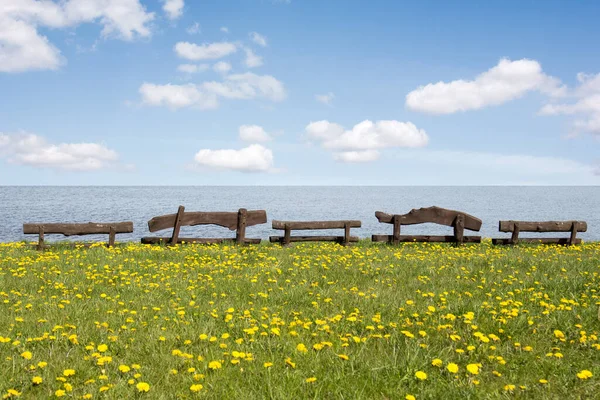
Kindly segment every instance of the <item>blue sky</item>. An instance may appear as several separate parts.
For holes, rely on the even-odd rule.
[[[569,185],[596,185],[600,184],[600,53],[595,51],[600,35],[595,16],[600,14],[600,2],[515,1],[491,2],[386,1],[164,0],[4,0],[0,6],[0,185]]]

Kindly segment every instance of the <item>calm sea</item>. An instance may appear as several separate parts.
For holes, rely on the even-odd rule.
[[[25,239],[36,240],[36,235],[22,235],[22,224],[26,222],[101,222],[134,221],[134,234],[117,235],[117,241],[136,240],[149,234],[146,222],[154,216],[175,213],[179,205],[185,205],[187,211],[235,211],[240,208],[267,210],[268,224],[248,228],[247,236],[265,238],[276,233],[270,229],[272,219],[297,220],[357,219],[362,221],[362,228],[353,231],[356,236],[367,237],[374,233],[391,233],[391,225],[378,223],[374,215],[375,211],[403,214],[414,208],[437,206],[464,211],[484,220],[480,234],[485,237],[506,237],[510,235],[498,233],[498,221],[506,219],[527,220],[583,220],[588,222],[588,231],[579,235],[584,240],[600,240],[600,187],[357,187],[221,187],[0,187],[0,242],[17,241]],[[184,227],[180,236],[234,237],[233,232],[221,227]],[[426,224],[401,228],[404,233],[452,234],[451,228]],[[47,240],[65,240],[61,235],[48,235]],[[84,238],[86,240],[106,240],[106,236]],[[153,235],[170,235],[170,229]]]

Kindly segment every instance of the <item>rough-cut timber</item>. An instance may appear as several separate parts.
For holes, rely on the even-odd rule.
[[[577,223],[577,232],[587,232],[587,223],[584,221],[549,221],[541,222],[519,221],[499,221],[499,231],[504,232],[514,232],[515,223],[517,223],[521,232],[570,232],[574,223]]]
[[[176,244],[201,243],[202,244],[217,244],[229,242],[235,243],[237,238],[183,238],[179,237]],[[172,238],[154,237],[145,237],[141,239],[141,243],[146,244],[158,244],[162,243],[169,244],[175,244],[171,242]],[[262,241],[259,239],[245,238],[243,243],[248,244],[258,244]]]
[[[477,231],[481,228],[482,222],[480,219],[461,211],[451,210],[434,206],[429,208],[412,209],[409,213],[401,215],[395,214],[388,214],[380,211],[376,211],[375,215],[379,222],[393,224],[393,235],[372,235],[372,242],[387,242],[393,244],[397,244],[401,242],[452,242],[460,244],[465,243],[479,243],[482,237],[476,236],[464,236],[464,229]],[[400,235],[401,225],[408,225],[421,224],[424,223],[436,223],[442,225],[453,227],[454,235],[439,236],[429,235]]]
[[[185,212],[181,220],[181,226],[212,225],[218,225],[232,230],[236,230],[238,223],[238,212]],[[148,223],[149,232],[155,232],[160,230],[172,228],[174,227],[177,214],[170,214],[152,218]],[[253,226],[258,224],[262,224],[267,222],[266,210],[258,210],[256,211],[247,211],[246,226]]]
[[[466,213],[454,210],[445,209],[439,207],[434,206],[426,208],[413,209],[405,215],[395,215],[377,211],[375,214],[380,223],[388,223],[393,224],[393,220],[394,216],[400,217],[400,225],[409,225],[427,223],[435,223],[447,226],[454,226],[455,219],[461,213],[464,217],[464,228],[475,231],[479,231],[483,222],[480,219]]]
[[[116,234],[123,233],[133,233],[133,222],[98,223],[90,222],[88,223],[27,223],[23,224],[23,234],[40,234],[40,226],[43,226],[43,230],[45,234],[61,234],[65,236],[96,234],[110,234],[111,226]]]
[[[451,235],[440,236],[434,235],[400,235],[397,240],[400,242],[440,242],[453,243],[457,242],[455,236]],[[393,235],[372,235],[372,242],[386,242],[393,243],[394,237]],[[463,243],[481,243],[481,236],[463,236]]]
[[[504,232],[512,232],[511,239],[505,238],[492,239],[492,243],[498,245],[513,245],[521,242],[530,243],[561,244],[571,245],[581,243],[581,240],[576,238],[577,232],[587,232],[587,223],[584,221],[544,221],[540,222],[528,221],[499,221],[499,231]],[[519,238],[520,232],[536,232],[540,233],[551,232],[570,232],[569,238]]]
[[[321,241],[330,242],[328,241],[337,242],[343,244],[344,242],[345,236],[290,236],[289,242],[300,242],[317,241]],[[277,243],[284,243],[285,238],[280,236],[270,236],[269,238],[270,242]],[[349,236],[348,241],[351,242],[358,242],[359,238],[355,236]]]
[[[519,238],[518,241],[520,243],[529,243],[552,244],[562,244],[566,245],[570,244],[570,238],[564,237],[566,238]],[[506,245],[515,244],[511,242],[511,238],[494,238],[491,242],[495,245]],[[581,239],[575,238],[572,244],[581,244]]]
[[[343,245],[347,245],[352,242],[357,242],[359,237],[350,236],[350,228],[361,228],[361,221],[355,220],[314,221],[282,221],[274,220],[271,227],[274,229],[284,230],[284,236],[272,236],[269,238],[270,242],[278,242],[285,246],[289,245],[292,242],[323,241],[332,241],[337,242]],[[291,230],[325,230],[328,229],[344,229],[344,236],[291,236]]]
[[[90,222],[88,223],[27,223],[23,224],[23,234],[38,234],[38,240],[37,249],[42,250],[46,248],[45,239],[45,234],[61,234],[65,236],[85,235],[96,234],[109,234],[108,243],[108,247],[115,246],[115,235],[121,233],[129,233],[133,232],[133,222],[98,223]]]
[[[284,221],[272,220],[272,229],[285,229],[286,224],[292,230],[307,230],[330,229],[344,229],[347,224],[351,228],[361,228],[361,221],[356,220],[352,220],[324,221]]]
[[[173,230],[171,238],[155,237],[142,237],[141,242],[145,244],[153,244],[164,243],[172,245],[187,243],[222,243],[232,241],[239,244],[256,244],[260,243],[261,239],[248,239],[245,237],[246,231],[246,227],[264,223],[267,221],[266,211],[262,210],[249,211],[243,208],[240,209],[236,212],[185,212],[185,206],[179,206],[177,213],[152,218],[148,223],[149,230],[153,232],[165,229],[172,228]],[[179,238],[180,226],[212,225],[222,226],[231,230],[236,230],[236,234],[235,238]]]

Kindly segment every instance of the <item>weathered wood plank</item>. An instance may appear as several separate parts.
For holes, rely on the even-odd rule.
[[[330,241],[342,243],[344,242],[344,236],[290,236],[289,238],[290,242],[302,242],[321,241],[330,242]],[[270,236],[269,238],[270,242],[283,243],[285,239],[284,240],[284,236]],[[359,238],[355,236],[351,236],[348,238],[349,242],[358,242]]]
[[[181,225],[181,221],[185,211],[185,207],[181,205],[180,205],[177,212],[173,229],[171,238],[170,243],[174,245],[177,244],[179,236]]]
[[[292,230],[308,230],[331,229],[345,229],[347,223],[350,228],[361,228],[361,221],[355,220],[322,221],[286,221],[272,220],[272,229],[279,229],[284,230],[286,225]]]
[[[218,225],[233,230],[237,229],[238,219],[238,212],[185,212],[181,221],[181,226],[211,225],[210,224]],[[148,223],[149,232],[154,232],[165,229],[173,228],[177,214],[170,214],[152,218]],[[253,226],[258,224],[262,224],[267,222],[266,210],[253,210],[247,212],[246,226]]]
[[[242,244],[244,242],[246,231],[247,214],[247,210],[245,208],[241,208],[238,212],[238,219],[236,235],[236,241],[238,244]]]
[[[524,238],[520,237],[518,240],[518,243],[528,243],[551,244],[562,244],[566,245],[570,244],[570,238]],[[511,238],[494,238],[491,242],[495,245],[509,245],[514,244],[511,242]],[[581,239],[575,239],[573,244],[581,244]]]
[[[209,244],[217,244],[224,243],[228,242],[235,243],[235,238],[183,238],[179,237],[177,243],[178,244],[186,243]],[[146,244],[151,244],[170,243],[171,238],[163,237],[144,237],[141,239],[141,243]],[[260,244],[261,239],[245,238],[243,243],[250,244]]]
[[[456,217],[460,214],[464,215],[464,228],[474,231],[479,231],[482,224],[481,220],[469,214],[459,211],[446,209],[434,206],[429,208],[412,209],[409,213],[402,215],[396,215],[400,217],[401,225],[409,225],[425,223],[435,223],[448,226],[453,226]],[[378,210],[375,214],[380,223],[393,223],[394,214],[389,214],[379,211]]]
[[[133,222],[98,223],[91,222],[87,223],[27,223],[23,224],[23,234],[39,234],[39,227],[43,225],[43,230],[45,234],[62,234],[66,236],[94,234],[109,234],[112,226],[114,229],[115,233],[129,233],[133,232]]]
[[[451,242],[456,243],[456,238],[452,235],[441,236],[433,235],[400,235],[398,239],[399,242]],[[372,242],[386,242],[393,243],[394,239],[394,235],[372,235]],[[481,236],[463,236],[463,243],[481,243]]]
[[[520,232],[570,232],[572,227],[573,223],[577,223],[577,232],[587,232],[587,223],[584,221],[545,221],[541,222],[525,221],[518,221],[508,220],[508,221],[499,221],[499,230],[502,232],[513,232],[515,223],[518,223]]]

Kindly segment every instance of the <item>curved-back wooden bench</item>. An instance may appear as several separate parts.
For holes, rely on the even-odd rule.
[[[350,228],[361,228],[361,221],[355,220],[316,221],[284,221],[272,220],[272,229],[284,230],[284,236],[270,236],[270,242],[277,242],[283,245],[288,245],[292,242],[323,241],[332,241],[347,245],[352,242],[358,242],[359,238],[355,236],[350,236]],[[291,236],[291,230],[326,230],[329,229],[344,229],[344,236]]]
[[[377,210],[375,214],[380,223],[387,223],[393,225],[393,231],[392,235],[372,235],[372,242],[387,242],[393,244],[397,244],[401,242],[443,242],[466,243],[481,243],[481,236],[464,236],[464,229],[475,231],[479,231],[482,224],[481,220],[469,214],[459,211],[446,209],[434,206],[428,208],[412,209],[409,213],[402,215],[388,214]],[[442,225],[449,226],[454,228],[454,235],[437,236],[431,235],[400,235],[401,225],[408,225],[421,224],[423,223],[434,223]]]
[[[44,243],[46,234],[61,234],[65,236],[73,236],[97,234],[109,234],[108,247],[114,246],[116,234],[133,232],[133,222],[127,222],[103,223],[88,222],[90,223],[27,223],[23,224],[23,234],[38,234],[39,236],[37,247],[39,251],[46,247]]]
[[[170,238],[162,237],[142,237],[141,242],[145,244],[157,244],[163,242],[171,245],[185,243],[201,243],[205,244],[218,243],[222,243],[228,241],[234,241],[239,244],[259,244],[262,239],[252,239],[246,238],[246,227],[266,223],[267,219],[266,211],[262,210],[250,211],[243,208],[235,212],[185,212],[184,206],[179,206],[178,213],[154,217],[148,222],[149,232],[154,232],[166,229],[172,228],[173,232]],[[198,225],[218,225],[232,230],[236,230],[236,238],[180,238],[179,235],[181,226],[196,226]]]
[[[558,244],[563,244],[572,245],[581,243],[581,239],[576,238],[577,232],[587,232],[587,223],[584,221],[546,221],[542,222],[524,221],[517,221],[509,220],[509,221],[499,221],[499,232],[512,232],[511,238],[498,238],[492,239],[492,243],[496,245],[509,245],[516,244],[520,242],[529,243]],[[540,233],[553,232],[570,232],[570,237],[556,238],[523,238],[519,237],[520,232],[536,232]]]

